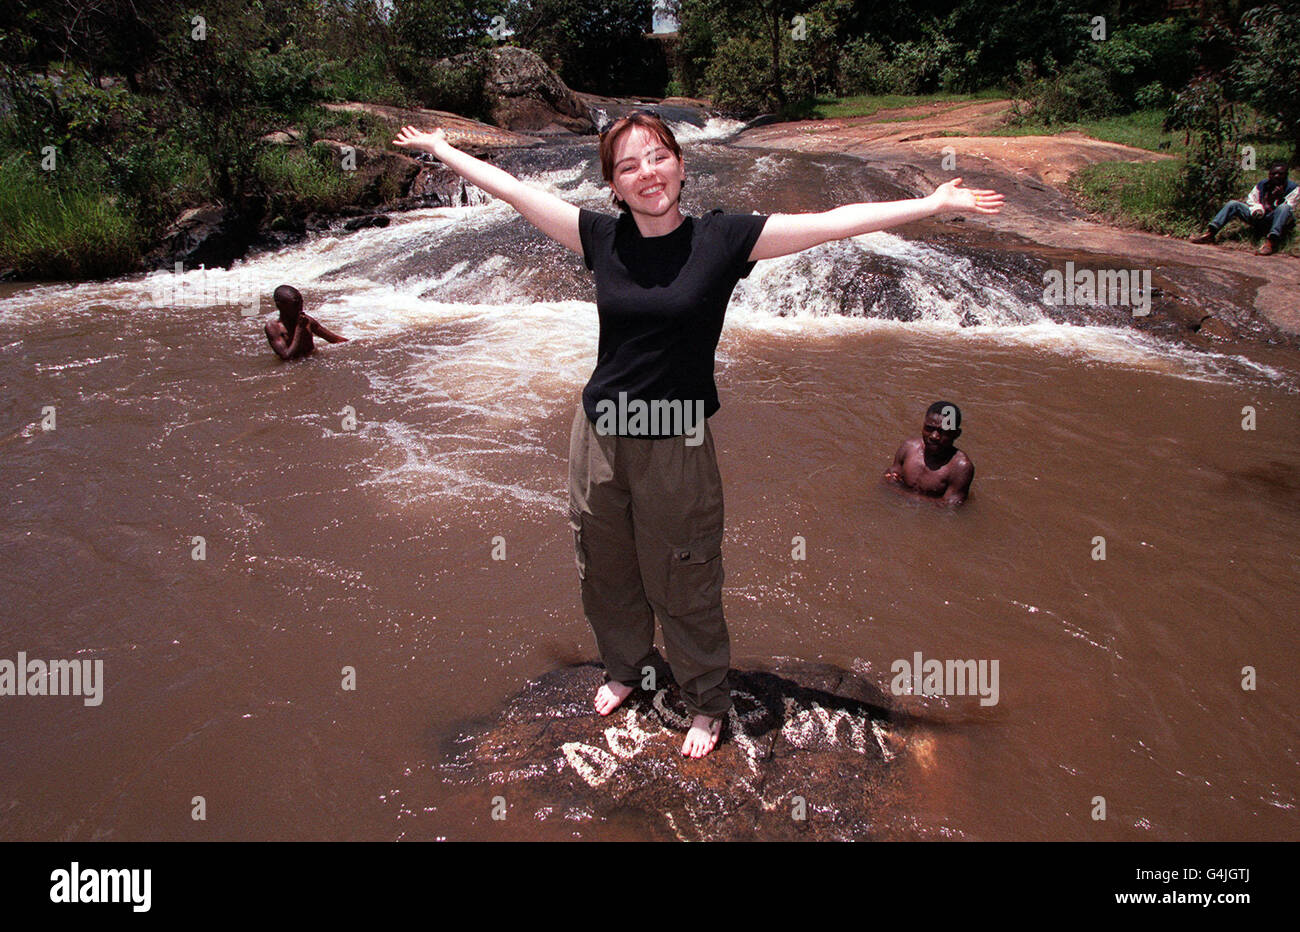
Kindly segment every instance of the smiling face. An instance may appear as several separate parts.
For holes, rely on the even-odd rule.
[[[615,145],[613,171],[610,185],[615,195],[633,211],[658,216],[676,208],[685,174],[682,160],[673,153],[656,134],[642,126],[634,125],[620,136]]]
[[[1286,182],[1288,174],[1288,168],[1284,165],[1275,165],[1269,169],[1269,182],[1272,187],[1280,187]]]

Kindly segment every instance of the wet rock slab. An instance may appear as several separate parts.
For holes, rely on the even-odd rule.
[[[637,690],[615,713],[603,718],[592,709],[592,697],[604,678],[595,663],[564,667],[529,683],[509,703],[497,721],[458,737],[443,763],[443,771],[452,781],[485,787],[505,799],[512,817],[614,823],[646,838],[697,840],[865,840],[882,837],[881,817],[891,794],[892,763],[907,744],[905,735],[891,720],[888,697],[857,674],[827,665],[779,659],[763,669],[732,670],[733,707],[715,752],[702,759],[690,760],[679,753],[690,719],[666,668],[657,671],[657,691]]]

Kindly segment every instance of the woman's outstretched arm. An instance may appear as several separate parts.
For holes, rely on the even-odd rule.
[[[962,188],[960,177],[939,186],[930,196],[901,201],[849,204],[820,213],[774,214],[769,217],[748,258],[753,261],[791,254],[831,241],[884,229],[931,216],[942,211],[994,214],[1000,211],[1004,196],[991,190]]]
[[[426,133],[407,125],[393,141],[395,145],[417,149],[429,152],[467,181],[511,205],[528,221],[549,237],[581,255],[583,250],[579,233],[579,208],[550,193],[526,184],[505,171],[459,150],[450,145],[442,128]]]

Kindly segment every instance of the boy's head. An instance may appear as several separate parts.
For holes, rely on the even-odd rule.
[[[273,298],[282,320],[296,318],[302,309],[302,298],[300,292],[291,285],[281,285],[274,290]]]
[[[1286,162],[1282,160],[1278,160],[1271,163],[1268,167],[1268,177],[1270,184],[1275,186],[1283,183],[1287,180],[1288,172],[1288,166]]]
[[[927,410],[922,431],[922,439],[926,448],[935,451],[950,447],[961,434],[961,411],[955,404],[947,401],[935,401]]]

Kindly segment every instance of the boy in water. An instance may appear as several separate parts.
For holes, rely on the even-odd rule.
[[[314,351],[313,333],[332,343],[344,342],[348,339],[329,330],[302,310],[302,297],[297,289],[288,285],[281,285],[274,291],[274,300],[279,312],[279,320],[265,323],[265,332],[269,343],[278,356],[285,360],[307,356]]]
[[[927,410],[921,437],[905,440],[898,449],[891,466],[884,475],[885,479],[948,504],[960,504],[966,500],[974,474],[974,466],[964,452],[957,450],[953,444],[960,433],[961,414],[956,405],[945,401],[936,401]]]

